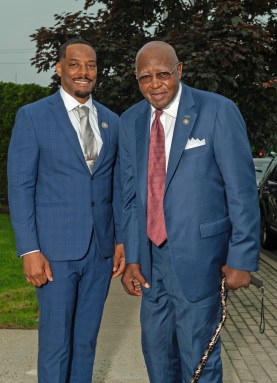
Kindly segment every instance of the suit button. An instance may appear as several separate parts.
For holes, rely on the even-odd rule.
[[[91,206],[94,207],[95,206],[95,202],[91,202]]]

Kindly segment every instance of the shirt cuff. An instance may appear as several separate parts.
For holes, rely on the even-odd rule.
[[[19,257],[23,257],[25,255],[36,252],[40,252],[40,250],[34,250],[29,252],[19,255],[21,256]]]

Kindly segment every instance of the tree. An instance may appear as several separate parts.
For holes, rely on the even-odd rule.
[[[276,127],[277,123],[276,106],[276,88],[272,87],[264,89],[263,85],[269,79],[276,78],[276,69],[273,64],[276,44],[276,34],[273,41],[273,37],[258,16],[261,12],[267,12],[271,10],[256,2],[257,8],[254,8],[254,2],[244,1],[197,1],[194,7],[189,7],[186,11],[186,17],[190,19],[190,23],[179,21],[178,28],[171,29],[172,22],[170,18],[171,10],[157,32],[163,40],[174,41],[179,48],[179,55],[185,63],[184,78],[186,83],[196,87],[222,94],[234,100],[240,109],[247,123],[249,137],[254,151],[263,149],[269,151],[277,147],[277,136]],[[186,30],[185,39],[187,43],[183,43],[184,38],[180,31]],[[256,111],[259,104],[260,111]]]
[[[6,83],[0,82],[0,161],[1,165],[0,170],[1,187],[0,194],[0,202],[7,206],[7,152],[16,113],[19,107],[45,97],[49,94],[49,89],[35,84],[23,84],[25,85],[10,83]]]
[[[56,24],[51,28],[40,27],[31,37],[36,42],[37,52],[31,63],[40,71],[49,69],[55,63],[58,46],[69,38],[75,36],[80,36],[92,42],[98,54],[98,85],[95,91],[95,97],[119,114],[141,98],[133,72],[136,52],[148,41],[155,39],[167,41],[175,47],[180,60],[184,62],[184,82],[201,89],[218,92],[235,101],[238,105],[246,121],[253,150],[260,149],[277,149],[276,83],[272,80],[277,79],[276,47],[277,43],[276,18],[276,0],[263,1],[255,0],[230,1],[214,0],[197,0],[193,1],[177,0],[104,0],[100,2],[93,0],[86,0],[82,11],[72,14],[55,15]],[[57,87],[58,79],[54,76],[51,86],[54,91]],[[97,4],[101,6],[96,13],[89,13]]]

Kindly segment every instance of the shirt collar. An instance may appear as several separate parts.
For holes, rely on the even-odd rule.
[[[92,102],[92,98],[91,95],[85,104],[81,104],[73,97],[68,93],[61,87],[60,88],[60,94],[64,102],[66,108],[68,112],[72,111],[73,110],[80,105],[85,105],[92,111],[94,111],[95,108]]]
[[[176,95],[169,105],[165,108],[163,110],[164,112],[172,117],[176,118],[177,116],[178,109],[182,91],[182,86],[180,81],[179,86],[179,88]],[[151,105],[151,115],[152,117],[156,110],[152,105]]]

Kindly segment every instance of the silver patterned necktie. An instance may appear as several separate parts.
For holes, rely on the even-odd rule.
[[[89,122],[89,108],[86,106],[78,106],[77,109],[79,114],[80,120],[80,132],[81,138],[83,145],[85,159],[88,166],[90,170],[91,173],[93,168],[93,167],[98,157],[97,143],[93,131]]]

